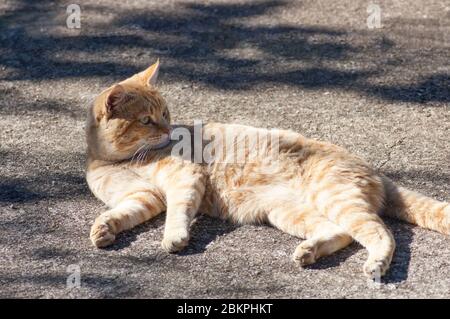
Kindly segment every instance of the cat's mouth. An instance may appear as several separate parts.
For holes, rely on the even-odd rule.
[[[154,144],[150,145],[150,149],[154,150],[163,148],[170,144],[171,140],[171,131],[167,133],[169,134],[165,134],[161,135],[160,140],[162,140],[162,141],[156,144]]]
[[[150,146],[150,149],[154,150],[163,148],[170,144],[171,140],[169,135],[163,142],[156,144]]]

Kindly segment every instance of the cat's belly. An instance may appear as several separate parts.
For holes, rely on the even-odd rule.
[[[297,165],[293,163],[291,159],[286,158],[275,161],[270,160],[234,165],[227,164],[216,166],[210,170],[206,185],[205,192],[202,203],[200,207],[200,212],[215,217],[234,220],[240,223],[251,223],[260,222],[265,219],[265,215],[268,211],[267,206],[260,204],[269,198],[273,197],[275,193],[286,195],[296,194],[292,198],[300,196],[301,188],[301,176]]]
[[[250,192],[243,190],[238,190],[227,192],[216,193],[216,192],[207,190],[206,192],[199,210],[202,213],[216,218],[225,219],[247,223],[255,223],[259,218],[253,213],[256,211],[257,205],[251,208],[247,206],[247,210],[244,209],[250,197]]]

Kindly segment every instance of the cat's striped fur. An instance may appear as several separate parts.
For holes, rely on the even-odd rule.
[[[188,244],[190,224],[198,211],[217,217],[230,219],[239,223],[267,223],[294,236],[306,239],[295,250],[293,258],[302,265],[307,265],[348,245],[355,239],[368,250],[369,255],[363,270],[370,277],[384,274],[389,267],[395,248],[393,236],[380,217],[383,212],[391,212],[392,216],[448,235],[450,231],[450,207],[448,203],[440,202],[394,185],[388,178],[377,173],[366,162],[335,145],[306,138],[292,131],[258,129],[246,126],[211,123],[203,126],[203,135],[210,137],[225,131],[233,133],[238,140],[241,136],[274,135],[279,142],[276,153],[270,151],[272,145],[268,143],[244,150],[244,162],[220,161],[205,164],[171,154],[174,143],[169,141],[170,117],[164,100],[154,88],[159,62],[146,70],[102,92],[89,111],[87,130],[88,154],[87,180],[92,192],[111,208],[95,219],[90,235],[94,246],[102,247],[112,244],[117,234],[146,221],[166,210],[167,214],[162,247],[169,252],[177,252]],[[262,156],[255,153],[260,148],[266,149]],[[191,132],[193,127],[185,126]]]

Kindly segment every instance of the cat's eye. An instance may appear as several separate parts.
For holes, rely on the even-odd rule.
[[[141,123],[145,125],[152,124],[153,122],[149,116],[144,116],[146,117],[142,117],[140,120]]]

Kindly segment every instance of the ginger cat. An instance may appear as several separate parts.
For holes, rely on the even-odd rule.
[[[450,234],[450,205],[394,185],[392,181],[376,172],[363,160],[332,144],[313,140],[291,131],[258,129],[246,126],[211,123],[202,126],[201,143],[212,143],[212,155],[223,152],[221,158],[215,156],[207,163],[197,161],[187,153],[173,154],[176,144],[170,133],[178,128],[192,134],[195,128],[188,126],[171,126],[170,114],[165,102],[154,86],[158,75],[159,61],[147,69],[103,91],[96,99],[88,114],[87,133],[88,152],[87,181],[92,192],[110,208],[96,219],[91,229],[90,238],[95,246],[104,247],[113,243],[117,234],[144,222],[163,212],[167,211],[162,247],[169,252],[179,251],[188,244],[190,224],[198,211],[217,217],[230,219],[240,223],[267,223],[285,232],[303,239],[294,252],[293,259],[302,266],[314,263],[318,258],[331,254],[356,240],[368,250],[368,258],[364,266],[364,273],[371,278],[384,275],[389,267],[395,248],[393,236],[380,217],[384,213],[405,221],[446,234]],[[237,148],[244,151],[244,161],[229,160],[229,153]],[[223,147],[223,141],[211,137],[227,134],[232,133],[232,147]],[[245,147],[250,139],[259,141],[255,147]],[[207,151],[204,144],[199,151]],[[271,139],[263,140],[261,136],[267,136]]]

